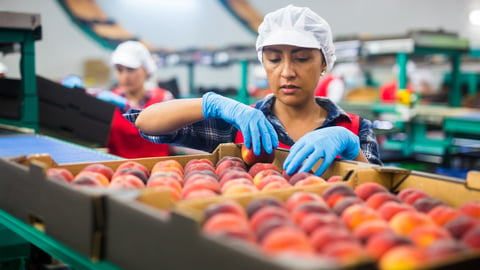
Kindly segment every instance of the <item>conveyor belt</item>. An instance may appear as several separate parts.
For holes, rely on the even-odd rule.
[[[9,157],[22,155],[39,154],[48,154],[59,164],[67,163],[90,162],[110,160],[117,160],[122,158],[112,155],[77,145],[46,136],[34,134],[19,134],[15,135],[8,135],[0,136],[0,157]]]

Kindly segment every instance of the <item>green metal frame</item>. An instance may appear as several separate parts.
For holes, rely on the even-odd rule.
[[[7,228],[18,235],[46,252],[55,258],[75,269],[107,270],[119,270],[119,268],[105,261],[94,262],[83,255],[76,252],[70,248],[60,243],[43,232],[21,221],[4,211],[0,209],[0,224],[3,224]]]
[[[39,111],[36,80],[35,63],[35,48],[34,44],[35,40],[39,39],[39,33],[40,29],[22,29],[0,28],[0,43],[20,43],[21,47],[20,51],[21,55],[20,64],[20,72],[22,77],[21,88],[20,120],[0,119],[0,123],[17,126],[25,127],[33,130],[36,134],[39,129]]]

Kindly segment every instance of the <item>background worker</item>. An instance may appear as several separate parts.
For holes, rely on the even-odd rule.
[[[272,94],[260,100],[252,107],[211,92],[205,94],[200,98],[174,100],[157,104],[141,111],[133,110],[124,115],[131,121],[135,122],[144,137],[154,142],[177,144],[211,151],[221,143],[233,142],[244,142],[247,148],[252,148],[257,155],[263,150],[270,154],[277,146],[291,148],[283,166],[287,174],[292,174],[298,171],[308,171],[323,157],[323,163],[314,173],[321,176],[337,156],[344,159],[381,164],[378,152],[378,145],[370,121],[346,113],[328,98],[315,97],[315,91],[319,78],[334,66],[335,56],[331,30],[327,22],[310,9],[290,5],[266,15],[258,30],[259,34],[256,43],[258,57],[266,72]],[[240,141],[239,134],[243,137]]]
[[[156,70],[156,65],[153,58],[148,50],[142,43],[135,41],[127,41],[120,44],[114,51],[111,56],[111,63],[114,68],[115,76],[118,84],[113,90],[100,92],[97,96],[97,98],[113,103],[117,106],[112,121],[110,134],[108,139],[107,146],[109,153],[126,158],[134,158],[164,156],[170,155],[170,147],[165,144],[159,144],[153,143],[141,137],[137,128],[121,115],[129,109],[142,109],[156,103],[173,99],[173,95],[169,91],[155,86],[147,80],[149,79],[153,80]]]

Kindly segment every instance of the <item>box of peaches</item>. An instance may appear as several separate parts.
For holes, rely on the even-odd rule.
[[[255,156],[241,144],[221,144],[212,154],[153,158],[58,165],[47,158],[36,157],[25,162],[29,167],[15,178],[30,178],[29,182],[10,183],[5,194],[15,192],[24,194],[25,202],[15,205],[20,199],[12,195],[0,198],[0,206],[33,224],[41,224],[46,232],[75,249],[92,257],[104,259],[124,269],[176,268],[243,269],[253,268],[258,269],[395,269],[461,267],[478,266],[480,262],[479,249],[480,206],[479,175],[472,171],[466,180],[418,172],[345,161],[335,161],[322,176],[315,176],[311,173],[284,174],[280,169],[288,152],[280,149],[272,155]],[[25,191],[25,185],[32,186],[34,190]],[[42,181],[42,177],[53,181]],[[27,177],[17,177],[25,173]]]

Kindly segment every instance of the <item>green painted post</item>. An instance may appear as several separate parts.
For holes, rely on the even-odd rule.
[[[397,63],[399,72],[398,75],[398,89],[406,89],[407,85],[407,65],[408,57],[406,53],[400,53],[398,54],[397,55]]]
[[[37,88],[35,66],[35,52],[33,32],[24,32],[25,37],[21,47],[21,52],[20,71],[22,75],[21,86],[22,84],[23,102],[21,109],[21,114],[22,120],[28,127],[33,128],[36,134],[39,129],[39,109],[37,92]]]
[[[452,71],[451,72],[451,88],[448,94],[450,106],[455,107],[460,107],[461,105],[462,95],[460,87],[460,69],[461,59],[460,54],[453,54],[451,58],[451,67]]]

